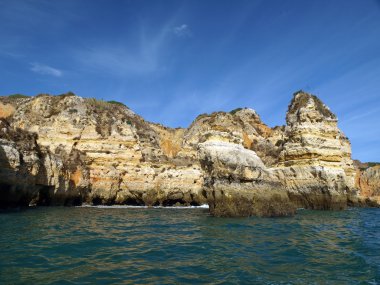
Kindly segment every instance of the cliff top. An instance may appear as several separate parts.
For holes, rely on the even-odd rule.
[[[0,101],[7,104],[10,104],[14,106],[18,105],[21,102],[28,100],[32,100],[36,98],[42,97],[46,97],[55,98],[56,102],[67,97],[81,97],[79,96],[78,96],[74,93],[70,91],[62,94],[56,95],[55,95],[44,93],[39,94],[35,96],[31,96],[20,94],[13,94],[4,96],[0,96]],[[129,109],[124,103],[112,100],[108,101],[101,100],[93,98],[86,98],[84,99],[90,101],[94,102],[96,101],[99,105],[103,103],[104,104],[110,104],[119,106],[123,106]]]
[[[380,162],[362,162],[358,160],[353,160],[353,163],[355,167],[356,168],[361,170],[365,170],[372,167],[380,167]]]
[[[316,96],[300,90],[300,91],[295,92],[293,97],[288,108],[288,114],[295,114],[302,108],[307,107],[308,104],[314,104],[315,107],[317,111],[325,117],[327,118],[336,119],[336,115],[330,111],[330,109]]]
[[[33,96],[28,96],[21,94],[15,94],[7,96],[0,96],[0,103],[7,104],[7,108],[13,106],[16,110],[20,105],[24,105],[30,101],[34,101],[39,98],[46,98],[43,101],[50,106],[53,114],[61,112],[69,107],[60,103],[71,97],[75,97],[89,107],[91,111],[98,114],[102,113],[107,116],[111,116],[116,113],[127,113],[129,117],[137,115],[123,103],[114,100],[106,101],[93,98],[83,98],[76,95],[72,92],[68,92],[60,95],[40,94]],[[311,108],[319,113],[323,118],[336,120],[336,116],[330,110],[318,97],[300,90],[294,93],[294,95],[288,107],[287,117],[290,116],[296,118],[301,110],[306,111]],[[201,120],[206,120],[210,123],[214,122],[217,117],[232,118],[247,120],[247,118],[258,123],[262,123],[260,117],[255,110],[246,107],[244,108],[238,108],[234,109],[229,112],[214,112],[210,114],[202,114],[197,117],[187,129],[189,129]],[[184,129],[182,128],[170,128],[158,123],[151,123],[165,129],[169,130]],[[4,117],[10,116],[13,112],[13,110],[6,110],[3,104]]]

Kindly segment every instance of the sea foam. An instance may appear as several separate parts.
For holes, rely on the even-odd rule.
[[[125,205],[98,205],[84,204],[80,206],[76,206],[76,207],[83,208],[93,208],[112,209],[127,209],[132,208],[139,209],[137,208],[144,209],[152,208],[155,209],[207,209],[210,207],[206,204],[203,204],[199,206],[145,206]]]

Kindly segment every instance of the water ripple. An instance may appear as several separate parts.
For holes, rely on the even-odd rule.
[[[0,283],[5,284],[182,284],[367,284],[378,284],[380,280],[380,209],[352,209],[348,211],[334,212],[302,211],[294,218],[274,218],[268,219],[256,218],[228,219],[214,218],[208,215],[207,209],[85,208],[41,208],[25,211],[0,214],[0,257]]]

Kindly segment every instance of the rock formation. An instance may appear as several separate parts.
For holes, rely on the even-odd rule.
[[[78,97],[71,93],[58,96],[43,94],[29,98],[0,97],[0,207],[36,205],[122,204],[141,205],[197,205],[208,203],[212,214],[216,216],[269,216],[292,215],[298,207],[317,209],[341,209],[347,207],[347,201],[356,201],[355,172],[351,158],[350,142],[338,128],[336,116],[315,96],[299,91],[294,96],[287,113],[287,126],[271,128],[265,125],[255,111],[247,108],[234,110],[228,113],[218,112],[198,116],[188,129],[173,129],[146,121],[122,104]]]
[[[349,141],[343,133],[338,129],[336,116],[315,96],[300,92],[295,95],[289,107],[286,118],[287,125],[285,129],[283,148],[279,156],[278,171],[280,180],[284,182],[292,200],[296,202],[297,206],[316,209],[338,209],[345,208],[347,204],[347,195],[353,195],[355,172],[351,158],[351,149]]]
[[[209,141],[199,144],[199,156],[206,175],[205,183],[204,187],[206,191],[211,214],[218,216],[249,216],[253,215],[264,216],[282,216],[293,215],[295,212],[295,207],[290,201],[286,191],[281,182],[273,173],[272,169],[267,169],[262,161],[254,151],[245,149],[242,145],[235,144],[227,142],[213,141]]]
[[[38,153],[33,153],[37,158],[38,165],[32,176],[43,176],[45,180],[35,184],[49,187],[49,204],[79,204],[83,202],[98,204],[119,204],[152,205],[159,204],[168,205],[177,203],[186,204],[194,203],[199,204],[204,202],[204,198],[201,194],[203,179],[200,165],[188,157],[173,156],[177,153],[176,136],[181,137],[182,130],[171,130],[158,125],[148,123],[124,106],[70,95],[58,96],[42,95],[17,102],[17,110],[9,121],[14,129],[36,134],[34,143],[38,146]],[[12,169],[18,174],[20,168],[16,166]],[[3,147],[6,156],[10,153]],[[42,202],[36,197],[37,204]]]
[[[359,205],[365,205],[376,206],[380,204],[380,163],[362,163],[358,161],[354,161],[355,166],[356,170],[356,174],[355,185],[358,190],[359,188],[359,194],[357,198]]]
[[[316,97],[303,92],[295,93],[287,113],[287,126],[270,129],[262,123],[255,112],[247,110],[235,112],[233,121],[238,125],[227,129],[233,129],[235,135],[232,139],[228,137],[229,132],[221,135],[219,130],[219,137],[214,134],[214,139],[229,138],[230,143],[240,143],[251,151],[247,151],[240,145],[240,152],[235,148],[224,146],[225,151],[231,153],[230,157],[251,157],[248,163],[241,159],[236,164],[235,159],[223,160],[218,154],[216,146],[222,151],[219,144],[209,145],[209,155],[204,155],[205,147],[200,144],[201,149],[200,158],[204,165],[210,165],[210,155],[217,162],[212,162],[212,167],[206,167],[206,178],[205,189],[208,189],[216,205],[209,201],[210,209],[217,215],[233,215],[243,211],[243,216],[247,213],[259,215],[286,215],[294,213],[294,208],[327,209],[344,209],[347,205],[347,199],[355,195],[354,178],[355,173],[351,157],[351,151],[349,142],[342,132],[338,129],[336,116]],[[219,211],[217,206],[221,207],[229,197],[237,198],[230,192],[242,194],[240,189],[246,190],[252,195],[259,188],[263,194],[258,195],[265,198],[272,203],[260,201],[256,198],[250,197],[247,209],[241,205],[226,214],[227,207]],[[223,130],[223,124],[219,124],[217,129]],[[222,167],[221,175],[215,172]],[[240,120],[242,113],[244,113],[244,120]],[[263,157],[263,163],[256,155]],[[266,205],[264,210],[259,207]],[[223,203],[216,202],[223,199]]]

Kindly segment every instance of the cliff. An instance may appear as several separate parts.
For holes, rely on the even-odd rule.
[[[0,206],[54,205],[105,204],[156,205],[197,205],[208,203],[212,214],[218,216],[247,216],[254,215],[269,216],[292,215],[298,207],[317,209],[343,209],[358,197],[349,141],[338,128],[336,116],[315,96],[299,91],[294,97],[287,111],[286,126],[271,128],[264,124],[253,109],[237,109],[228,113],[218,112],[198,116],[188,129],[173,129],[146,121],[122,104],[78,97],[70,93],[58,96],[43,94],[28,98],[0,97]]]
[[[229,139],[230,146],[223,145],[224,153],[231,152],[230,158],[235,157],[229,160],[224,159],[218,152],[222,152],[220,145],[207,143],[206,149],[201,143],[200,160],[204,161],[206,173],[205,188],[212,194],[209,203],[211,212],[217,215],[227,216],[234,215],[289,215],[293,214],[296,208],[321,209],[344,209],[352,198],[357,196],[354,183],[355,172],[351,158],[351,150],[349,141],[342,132],[338,129],[336,116],[315,96],[302,92],[298,92],[294,96],[288,108],[286,119],[287,126],[270,129],[263,124],[255,112],[249,112],[254,119],[248,120],[246,116],[242,121],[240,112],[247,114],[247,110],[236,112],[234,122],[239,122],[247,128],[241,130],[237,127],[233,127],[234,133],[237,138]],[[235,162],[238,157],[252,157],[247,164],[242,158]],[[241,145],[237,150],[235,145],[240,143],[239,136],[243,137]],[[219,147],[219,151],[215,151],[215,146]],[[244,144],[248,140],[250,144]],[[243,146],[251,150],[245,150]]]
[[[191,155],[183,156],[177,154],[184,129],[170,129],[147,122],[124,106],[70,95],[56,96],[40,95],[29,99],[24,99],[11,102],[16,111],[7,120],[12,130],[35,134],[32,142],[37,148],[27,151],[14,145],[10,148],[13,141],[9,136],[6,140],[3,132],[10,133],[3,129],[1,144],[5,164],[11,160],[11,153],[18,153],[17,162],[10,166],[2,164],[2,168],[13,172],[15,177],[22,175],[21,168],[31,169],[28,174],[35,183],[26,182],[24,187],[29,189],[27,200],[32,198],[33,203],[40,204],[64,205],[79,204],[83,202],[97,204],[169,205],[177,203],[186,204],[194,203],[199,204],[205,202],[201,194],[202,188],[202,172],[200,166]],[[14,189],[14,183],[5,179],[2,183]],[[41,199],[41,190],[47,198]],[[31,155],[34,160],[24,158]],[[23,199],[20,203],[26,203]]]

